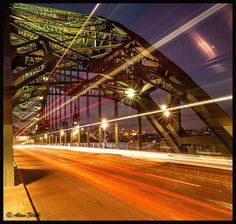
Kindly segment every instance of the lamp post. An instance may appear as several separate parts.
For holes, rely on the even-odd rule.
[[[47,134],[44,135],[45,142],[47,145]]]
[[[76,131],[77,135],[78,146],[80,146],[80,128],[78,124],[75,128],[75,133]]]
[[[60,133],[60,145],[62,145],[62,136],[64,136],[64,130],[61,130]]]
[[[102,125],[101,125],[104,131],[104,148],[106,148],[106,129],[108,126],[107,120],[105,119],[106,118],[102,119]]]
[[[128,89],[127,89],[126,93],[128,97],[129,98],[133,98],[135,95],[135,90],[131,88],[130,88]]]
[[[164,127],[167,132],[168,130],[168,126],[167,128],[168,122],[167,118],[168,119],[170,117],[171,113],[168,109],[167,111],[167,105],[164,104],[160,106],[161,109],[165,118],[166,118],[166,122],[164,123],[165,127]]]

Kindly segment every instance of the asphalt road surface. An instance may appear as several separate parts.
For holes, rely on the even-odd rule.
[[[169,163],[165,162],[152,161],[116,155],[75,152],[66,150],[44,149],[35,149],[14,149],[14,155],[16,163],[36,209],[40,216],[40,220],[232,220],[232,171],[219,169]]]

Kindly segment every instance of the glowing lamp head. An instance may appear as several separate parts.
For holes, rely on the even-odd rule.
[[[75,128],[75,131],[78,132],[80,128],[78,124]]]
[[[62,136],[64,135],[64,131],[62,129],[60,132],[61,137]]]
[[[170,116],[170,112],[168,110],[164,112],[164,116],[167,117],[168,117]]]
[[[135,90],[134,90],[130,88],[126,91],[126,93],[129,98],[133,98],[135,94]]]
[[[102,119],[102,125],[101,125],[104,130],[108,127],[108,124],[106,119],[104,119],[106,118]]]
[[[164,111],[167,109],[167,106],[163,104],[163,105],[160,106],[161,110]]]
[[[45,133],[44,138],[47,139],[47,134],[46,135]]]

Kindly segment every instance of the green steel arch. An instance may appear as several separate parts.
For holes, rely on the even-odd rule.
[[[10,40],[12,48],[12,73],[14,93],[13,102],[13,123],[16,130],[20,128],[28,121],[37,115],[46,105],[47,96],[52,94],[51,87],[58,89],[58,94],[63,94],[69,91],[68,95],[80,97],[84,95],[108,97],[116,95],[119,101],[133,107],[140,113],[159,109],[150,94],[158,88],[164,91],[169,95],[171,106],[178,105],[182,102],[186,104],[210,99],[209,95],[199,86],[180,68],[147,42],[146,40],[117,22],[98,16],[92,16],[88,23],[82,28],[88,16],[78,13],[18,3],[10,4]],[[217,139],[224,145],[224,153],[232,154],[232,135],[228,129],[232,124],[231,118],[216,104],[209,104],[193,107],[192,109],[212,131]],[[180,110],[177,115],[179,120],[171,124],[165,130],[159,115],[148,115],[147,118],[158,133],[174,151],[178,152],[182,144],[181,131]],[[60,68],[51,80],[50,84],[45,85],[52,70],[81,28],[81,31],[60,63]],[[139,96],[139,100],[129,101],[124,97],[124,90],[133,87]],[[89,79],[79,76],[80,72],[95,74]],[[152,48],[151,54],[146,54],[144,49]],[[132,59],[138,57],[136,61]]]

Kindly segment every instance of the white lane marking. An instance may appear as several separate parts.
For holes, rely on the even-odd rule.
[[[178,204],[183,205],[183,203],[182,203],[178,200],[174,199],[170,197],[164,196],[164,195],[149,189],[144,187],[141,187],[141,189],[148,191],[158,196],[159,197],[161,197],[165,199]]]
[[[187,184],[193,186],[200,187],[200,185],[198,185],[186,182],[172,179],[163,177],[156,175],[146,173],[145,175],[153,176],[156,177],[169,180],[172,181],[179,182],[180,183]]]
[[[130,169],[124,168],[123,168],[116,166],[104,163],[102,164],[106,165],[117,168],[125,170],[129,170]]]
[[[214,203],[227,208],[232,209],[232,204],[219,201],[211,200],[212,199],[207,199],[207,201]]]

